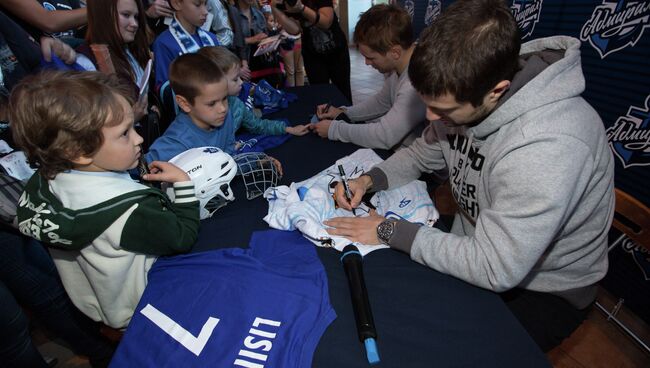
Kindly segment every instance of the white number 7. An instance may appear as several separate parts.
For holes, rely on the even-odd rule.
[[[203,326],[197,338],[166,315],[161,312],[148,303],[140,312],[165,332],[197,356],[199,356],[210,337],[214,329],[220,320],[210,316]]]

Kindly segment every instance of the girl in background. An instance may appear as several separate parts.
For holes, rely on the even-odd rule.
[[[88,30],[85,43],[76,50],[87,56],[97,65],[97,61],[90,48],[90,44],[103,44],[107,45],[111,61],[117,75],[133,83],[135,89],[137,89],[137,81],[143,76],[146,65],[151,56],[149,49],[151,38],[147,25],[145,10],[141,0],[87,0]],[[135,121],[139,120],[146,114],[147,104],[146,92],[134,107]]]

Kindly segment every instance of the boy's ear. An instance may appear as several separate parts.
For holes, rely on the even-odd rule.
[[[184,111],[182,112],[188,113],[191,111],[192,105],[186,98],[180,95],[176,95],[175,98],[177,105]]]
[[[70,161],[76,166],[86,166],[92,164],[93,160],[92,157],[80,156],[76,157],[78,158],[70,159]]]
[[[64,150],[65,159],[72,163],[76,166],[83,166],[91,164],[93,161],[92,156],[88,157],[79,152],[82,151],[77,147],[75,148],[69,147]]]
[[[184,1],[182,0],[168,0],[168,2],[170,6],[174,11],[178,11],[179,8],[180,10],[181,4]]]

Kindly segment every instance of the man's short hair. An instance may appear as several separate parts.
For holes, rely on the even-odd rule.
[[[179,56],[175,59],[170,66],[169,77],[170,83],[175,94],[184,97],[190,104],[194,104],[194,100],[200,93],[201,89],[204,85],[221,82],[224,78],[224,72],[209,58],[203,55],[196,53],[190,53]]]
[[[219,67],[220,70],[225,74],[229,72],[235,65],[240,66],[240,59],[236,55],[226,48],[222,46],[209,46],[199,49],[198,53],[208,58]]]
[[[396,5],[379,4],[372,7],[361,15],[355,29],[353,39],[355,44],[363,44],[375,51],[382,54],[386,54],[392,46],[398,45],[407,50],[413,43],[414,39],[410,16],[404,9]]]
[[[448,93],[454,96],[458,102],[469,102],[476,107],[480,105],[485,95],[501,80],[511,80],[518,69],[519,54],[521,43],[517,25],[508,7],[503,0],[458,0],[450,5],[422,34],[410,61],[409,70],[409,77],[413,86],[420,94],[435,97]]]
[[[31,166],[38,168],[45,178],[52,179],[59,173],[73,168],[73,160],[83,156],[90,157],[98,151],[103,143],[102,127],[120,124],[124,119],[124,111],[118,96],[123,96],[130,105],[134,104],[136,96],[133,87],[114,75],[108,75],[98,72],[59,72],[47,71],[24,79],[14,88],[10,97],[10,109],[9,114],[14,141],[24,151]]]

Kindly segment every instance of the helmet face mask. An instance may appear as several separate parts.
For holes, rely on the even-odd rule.
[[[251,152],[235,155],[234,159],[238,167],[238,174],[241,174],[243,180],[246,187],[247,199],[251,200],[262,195],[268,188],[277,186],[279,180],[281,176],[272,159],[264,153],[260,152]]]
[[[202,147],[191,149],[181,153],[169,161],[174,164],[186,172],[194,184],[196,196],[200,202],[200,219],[210,218],[217,210],[235,199],[230,184],[237,172],[237,167],[232,157],[216,147]]]

